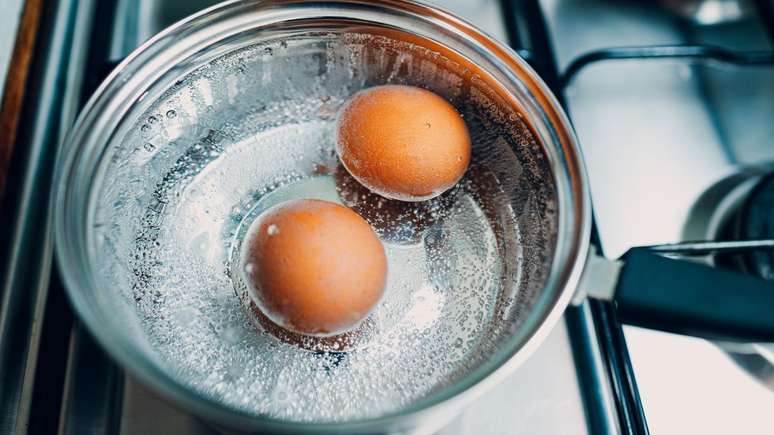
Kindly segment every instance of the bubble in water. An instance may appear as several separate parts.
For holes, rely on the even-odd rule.
[[[279,234],[279,229],[277,225],[275,224],[270,224],[267,228],[267,234],[271,236]]]
[[[177,117],[177,114],[175,110],[168,110],[166,113],[166,117],[169,119],[173,119]]]
[[[169,279],[171,284],[180,284],[182,281],[182,276],[179,272],[173,271],[173,272],[169,274]]]
[[[155,145],[150,142],[148,142],[144,144],[143,147],[147,152],[151,152],[155,150]]]
[[[185,325],[189,325],[197,320],[198,312],[195,308],[191,307],[185,307],[180,309],[178,313],[178,318],[181,324],[185,326]]]
[[[222,336],[224,340],[230,343],[234,343],[238,342],[242,334],[242,329],[236,326],[231,326],[224,329]]]
[[[152,125],[158,122],[158,118],[155,116],[150,116],[149,118],[148,116],[147,122]]]
[[[159,276],[163,277],[167,275],[169,273],[170,269],[168,265],[164,263],[160,262],[159,263],[156,267],[158,268],[156,270]]]
[[[240,364],[236,363],[229,366],[228,370],[228,374],[230,378],[235,379],[239,377],[244,371],[244,367]]]
[[[147,132],[152,128],[147,124],[143,124],[140,129],[143,132]]]
[[[323,103],[319,108],[317,112],[317,116],[322,119],[326,120],[330,120],[335,119],[338,113],[338,108],[334,104],[328,103]]]

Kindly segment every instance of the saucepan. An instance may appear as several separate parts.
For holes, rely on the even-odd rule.
[[[590,252],[591,198],[581,154],[568,118],[543,82],[520,56],[454,15],[436,7],[398,0],[274,1],[228,1],[175,24],[137,49],[111,73],[87,104],[65,142],[56,173],[57,188],[53,198],[57,262],[74,309],[99,343],[132,375],[164,397],[222,429],[239,432],[382,433],[419,428],[431,432],[449,421],[463,406],[508,375],[540,344],[572,300],[587,297],[615,299],[623,316],[632,323],[715,338],[761,341],[774,338],[774,291],[763,281],[637,250],[614,262]],[[296,198],[322,198],[348,206],[366,219],[384,243],[388,264],[386,293],[355,340],[325,348],[300,346],[253,322],[231,267],[248,222],[269,206]],[[423,87],[447,99],[463,116],[473,142],[470,168],[455,188],[432,200],[410,204],[382,198],[359,185],[337,161],[333,131],[339,109],[357,91],[387,83]]]

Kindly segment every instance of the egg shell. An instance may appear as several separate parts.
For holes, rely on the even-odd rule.
[[[337,151],[341,161],[351,175],[370,190],[388,198],[406,201],[421,201],[437,196],[455,185],[463,176],[469,164],[471,155],[471,139],[464,121],[461,116],[451,104],[441,97],[429,91],[417,87],[398,85],[385,85],[367,89],[356,94],[345,104],[339,116],[337,127]]]
[[[328,201],[306,199],[282,203],[262,213],[251,226],[242,254],[242,270],[249,294],[262,313],[276,324],[288,330],[306,335],[325,336],[337,335],[356,328],[375,306],[383,295],[387,271],[387,260],[382,244],[368,223],[356,213],[348,208]]]

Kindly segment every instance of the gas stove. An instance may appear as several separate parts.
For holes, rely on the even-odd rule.
[[[705,2],[667,2],[659,3],[551,0],[446,0],[438,2],[468,19],[498,39],[511,45],[533,66],[563,102],[574,123],[588,167],[595,210],[597,250],[614,259],[632,247],[690,241],[771,238],[774,156],[772,115],[774,111],[774,6],[765,0],[752,4],[743,1],[735,14],[729,0],[713,14]],[[134,48],[166,26],[215,2],[204,0],[155,2],[150,0],[80,1],[45,1],[29,79],[20,117],[5,203],[14,213],[3,213],[3,305],[0,344],[1,365],[0,428],[4,433],[141,434],[209,434],[217,431],[162,400],[121,370],[96,346],[71,313],[51,261],[47,199],[56,149],[80,106],[107,72]],[[614,305],[593,301],[571,308],[540,349],[506,381],[476,401],[441,434],[622,434],[745,433],[771,433],[768,422],[774,402],[773,359],[770,347],[754,345],[734,346],[620,325]],[[734,245],[717,255],[697,256],[697,260],[771,277],[771,252],[743,250]]]
[[[564,95],[584,152],[590,176],[597,228],[604,253],[615,258],[633,246],[654,245],[684,241],[771,238],[765,180],[772,171],[774,126],[770,121],[774,110],[774,68],[771,54],[774,19],[771,2],[746,3],[747,16],[709,25],[674,14],[670,9],[635,3],[613,5],[602,1],[586,2],[552,1],[543,3],[560,71],[575,71]],[[765,347],[716,345],[702,340],[628,327],[624,329],[647,421],[653,433],[769,433],[774,396],[771,389],[771,354]],[[697,258],[724,267],[739,267],[764,276],[771,264],[769,251],[754,252]],[[588,59],[591,51],[601,61],[585,64],[576,59]],[[636,47],[615,50],[610,47]]]

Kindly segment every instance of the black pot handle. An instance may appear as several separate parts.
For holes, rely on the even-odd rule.
[[[754,342],[774,342],[774,282],[736,272],[687,261],[671,259],[640,249],[632,249],[625,255],[614,298],[623,322],[639,326],[718,340]]]

